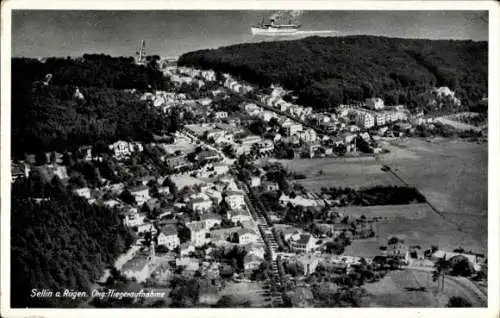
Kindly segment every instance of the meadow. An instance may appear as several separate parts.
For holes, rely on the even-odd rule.
[[[381,142],[382,146],[391,151],[386,154],[378,155],[376,159],[368,157],[339,159],[335,158],[278,160],[289,170],[305,174],[307,178],[293,181],[300,183],[309,191],[317,192],[323,187],[347,187],[358,188],[379,185],[395,185],[400,186],[405,185],[390,173],[382,171],[382,166],[387,165],[409,185],[418,189],[437,210],[441,212],[444,218],[429,209],[425,217],[411,220],[403,216],[391,221],[381,222],[376,225],[377,238],[370,242],[355,242],[346,251],[372,253],[389,234],[406,233],[410,244],[419,244],[423,246],[438,245],[442,248],[451,250],[460,246],[481,253],[487,253],[488,178],[487,171],[488,148],[486,143],[477,143],[456,139],[435,139],[431,142],[418,138],[405,138]],[[397,214],[391,207],[387,207],[384,212],[392,215]],[[359,208],[352,207],[353,212]],[[374,211],[378,208],[372,207]]]

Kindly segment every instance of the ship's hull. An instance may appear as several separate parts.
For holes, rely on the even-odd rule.
[[[292,34],[297,33],[297,28],[287,27],[263,27],[265,28],[257,27],[251,27],[251,31],[252,35],[273,35]]]

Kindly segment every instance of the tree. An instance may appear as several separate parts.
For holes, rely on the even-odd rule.
[[[132,205],[136,203],[135,197],[134,197],[128,189],[125,189],[119,196],[120,199],[124,202]]]
[[[434,269],[432,278],[434,282],[438,282],[438,289],[439,287],[439,278],[441,278],[441,290],[444,290],[445,276],[445,275],[449,273],[450,269],[450,265],[448,261],[443,257],[438,259],[437,259],[434,265]]]
[[[475,272],[474,268],[470,261],[464,256],[460,255],[458,255],[449,259],[450,274],[458,276],[462,276],[469,277]]]
[[[454,296],[450,297],[447,307],[472,307],[472,305],[469,301],[462,297],[457,296]]]

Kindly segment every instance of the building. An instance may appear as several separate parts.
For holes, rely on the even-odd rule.
[[[206,237],[208,232],[205,225],[205,222],[199,221],[192,221],[194,222],[190,222],[186,223],[186,225],[190,231],[190,239],[192,244],[197,247],[202,246],[208,243],[210,239]]]
[[[179,250],[181,258],[184,257],[188,256],[193,252],[195,251],[195,246],[187,242],[182,244],[181,243]]]
[[[146,222],[148,223],[139,224],[137,227],[137,232],[140,233],[144,233],[148,232],[154,235],[155,234],[157,233],[157,229],[155,227],[152,223]]]
[[[212,241],[213,242],[218,240],[222,240],[225,241],[229,238],[235,233],[238,233],[236,232],[242,228],[240,227],[233,227],[229,228],[224,228],[213,230],[210,231],[210,237]]]
[[[245,255],[243,260],[245,273],[246,272],[251,272],[255,270],[259,269],[260,266],[264,259],[254,254],[248,254],[246,255]]]
[[[219,111],[215,112],[215,117],[218,119],[223,119],[228,117],[228,113],[225,111]]]
[[[219,153],[214,150],[204,150],[200,152],[197,157],[198,161],[205,161],[207,162],[212,161],[216,161],[220,159]]]
[[[250,179],[250,185],[252,188],[259,187],[261,184],[261,178],[257,176],[251,176]]]
[[[250,135],[246,137],[245,137],[240,140],[242,145],[250,145],[261,142],[262,138],[260,136],[254,135]]]
[[[297,262],[302,265],[303,269],[304,275],[309,275],[315,272],[316,269],[319,263],[319,259],[317,256],[310,254],[304,254],[306,255],[301,255],[297,257]]]
[[[15,182],[17,179],[24,178],[28,178],[30,170],[29,166],[26,164],[17,164],[13,163],[11,166],[11,182]]]
[[[233,209],[229,211],[228,210],[229,217],[231,221],[237,223],[238,221],[241,222],[251,220],[252,218],[250,214],[247,210],[239,209]]]
[[[177,171],[184,168],[187,169],[191,168],[192,165],[185,157],[181,156],[171,157],[165,158],[165,162],[169,168],[175,171]]]
[[[292,121],[287,121],[281,126],[285,129],[287,136],[292,136],[296,134],[303,129],[302,124],[296,123]]]
[[[481,261],[480,261],[478,256],[473,254],[463,253],[450,252],[442,250],[436,250],[431,256],[431,260],[435,261],[439,259],[443,259],[448,260],[456,256],[462,256],[468,259],[469,261],[473,266],[476,270],[480,269],[480,265]]]
[[[159,234],[157,238],[158,244],[159,245],[165,246],[170,250],[174,249],[180,245],[180,241],[178,235],[177,228],[173,225],[167,225],[161,229]]]
[[[125,226],[132,227],[138,226],[144,223],[145,217],[145,215],[137,213],[137,210],[135,209],[133,210],[132,210],[125,215],[124,218],[123,222]]]
[[[132,188],[129,190],[132,195],[133,197],[134,195],[135,200],[138,205],[142,205],[143,204],[150,199],[149,192],[149,188],[145,186],[139,186]]]
[[[113,153],[116,158],[120,160],[121,159],[127,158],[131,153],[138,151],[138,152],[142,152],[143,150],[143,146],[139,143],[134,143],[123,141],[118,141],[108,146],[110,147],[109,148]]]
[[[205,212],[209,210],[213,205],[213,201],[206,195],[202,196],[198,196],[190,200],[191,209],[194,211],[201,212]]]
[[[205,194],[218,205],[222,200],[222,193],[216,189],[213,189],[211,188],[204,191]]]
[[[250,229],[243,228],[237,231],[237,232],[239,243],[240,244],[256,243],[258,239],[258,235],[254,231]]]
[[[300,131],[297,134],[301,141],[308,143],[316,142],[317,138],[317,134],[315,130],[313,129],[306,129],[308,130]]]
[[[200,220],[204,222],[205,222],[205,226],[208,230],[216,225],[220,225],[222,221],[222,217],[220,215],[213,213],[209,213],[201,215]]]
[[[92,198],[91,197],[91,189],[87,187],[83,187],[83,188],[74,189],[73,192],[75,195],[88,199]]]
[[[403,262],[406,266],[409,262],[409,249],[407,245],[403,243],[399,242],[398,243],[389,245],[387,250],[386,251],[385,255],[389,258],[390,258]]]
[[[368,107],[375,110],[380,110],[384,108],[384,102],[381,98],[377,97],[373,98],[370,98],[365,100],[365,102],[367,106]]]
[[[263,182],[263,187],[265,190],[266,191],[278,191],[279,189],[279,185],[275,182],[265,182],[264,184]]]
[[[306,253],[313,252],[315,247],[315,239],[309,234],[299,234],[291,237],[290,241],[290,245],[293,251],[301,253]]]
[[[241,209],[244,205],[245,207],[245,201],[243,192],[239,191],[228,191],[226,194],[225,201],[233,211],[235,209]]]
[[[356,115],[356,121],[357,125],[358,125],[364,129],[368,129],[373,127],[375,124],[375,117],[371,114],[369,112],[363,111],[359,111],[355,113]]]
[[[246,246],[247,254],[248,255],[255,255],[261,258],[264,258],[266,251],[264,250],[266,250],[263,244],[260,244],[252,243]]]
[[[274,151],[274,143],[272,140],[266,139],[261,142],[258,143],[259,152],[261,153],[270,152]]]

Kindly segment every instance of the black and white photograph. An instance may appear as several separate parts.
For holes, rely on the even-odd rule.
[[[413,8],[327,7],[318,9],[311,3],[296,7],[286,2],[280,7],[251,4],[226,8],[222,2],[212,2],[210,6],[146,8],[137,1],[130,9],[115,2],[112,8],[16,8],[14,0],[7,12],[2,12],[2,317],[17,317],[16,310],[77,308],[83,311],[108,308],[194,308],[201,309],[232,308],[483,308],[483,317],[490,317],[498,304],[498,235],[498,205],[492,193],[493,165],[498,163],[498,108],[498,95],[491,83],[492,44],[498,49],[498,33],[490,25],[498,16],[498,3],[480,0],[477,8]]]

